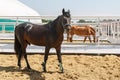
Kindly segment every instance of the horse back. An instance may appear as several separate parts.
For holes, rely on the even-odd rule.
[[[71,26],[70,34],[74,35],[72,34],[74,34],[82,36],[94,35],[95,34],[95,30],[91,27],[87,25],[83,26]]]
[[[88,35],[89,32],[87,27],[79,26],[72,26],[71,28],[71,32],[70,33],[82,36],[87,35]]]

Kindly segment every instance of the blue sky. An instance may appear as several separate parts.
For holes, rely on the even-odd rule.
[[[40,15],[57,15],[61,14],[61,11],[64,7],[66,10],[70,9],[72,15],[88,16],[120,16],[120,0],[18,0],[30,7],[37,11]]]

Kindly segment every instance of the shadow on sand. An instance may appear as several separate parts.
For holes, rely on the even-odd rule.
[[[26,69],[21,70],[14,66],[10,66],[6,67],[0,66],[0,71],[13,72],[22,72],[20,73],[29,75],[30,79],[31,80],[44,80],[46,79],[41,76],[42,74],[42,72],[37,71],[33,69],[30,71],[29,71]]]

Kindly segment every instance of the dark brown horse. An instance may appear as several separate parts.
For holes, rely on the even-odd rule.
[[[31,68],[27,59],[26,48],[28,44],[32,44],[40,46],[45,46],[45,51],[44,62],[42,63],[43,71],[46,72],[46,63],[48,58],[49,52],[49,51],[51,48],[55,48],[56,50],[59,63],[60,70],[63,72],[64,70],[62,65],[61,52],[61,46],[63,39],[63,37],[64,29],[68,29],[70,28],[70,24],[71,18],[69,9],[68,11],[65,11],[63,8],[62,13],[62,15],[58,16],[55,20],[47,24],[41,25],[31,23],[27,22],[17,25],[15,29],[15,40],[14,47],[18,60],[18,65],[20,69],[21,65],[21,59],[24,55],[25,60],[27,64],[27,68],[30,69],[31,69]]]
[[[73,42],[72,41],[73,35],[75,34],[79,36],[85,36],[84,41],[85,42],[88,36],[90,42],[92,42],[90,36],[91,34],[93,37],[93,41],[96,42],[96,32],[94,28],[93,29],[90,25],[86,25],[84,26],[71,26],[71,28],[67,34],[67,41]]]

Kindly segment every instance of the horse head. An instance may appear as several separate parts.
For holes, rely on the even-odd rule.
[[[63,7],[62,14],[62,25],[64,29],[69,30],[71,25],[70,26],[71,22],[71,17],[70,10],[66,11],[65,10]]]

